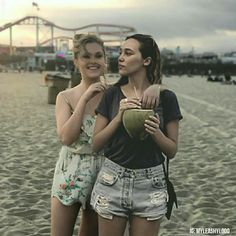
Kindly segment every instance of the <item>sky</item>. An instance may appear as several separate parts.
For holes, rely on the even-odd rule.
[[[210,52],[222,53],[227,52],[236,51],[236,0],[135,0],[35,0],[34,2],[38,4],[39,10],[31,5],[33,1],[27,0],[0,0],[0,27],[7,23],[12,22],[28,15],[37,15],[46,19],[60,26],[69,28],[80,27],[90,24],[99,23],[117,24],[130,26],[136,28],[138,33],[152,34],[161,49],[166,48],[175,50],[179,45],[181,52],[189,52],[193,50],[195,53]],[[22,46],[35,45],[36,37],[35,26],[13,26],[13,45]],[[40,42],[50,38],[50,32],[48,27],[40,27]],[[9,29],[0,33],[0,44],[9,44]],[[55,35],[68,35],[68,32],[59,31],[55,30]],[[71,37],[74,32],[69,32]]]

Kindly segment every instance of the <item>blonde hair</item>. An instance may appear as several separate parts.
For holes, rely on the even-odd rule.
[[[80,55],[81,49],[86,50],[85,47],[87,43],[96,43],[101,46],[105,57],[105,51],[104,42],[97,36],[93,34],[75,34],[73,41],[73,44],[74,58],[78,58],[79,53]]]

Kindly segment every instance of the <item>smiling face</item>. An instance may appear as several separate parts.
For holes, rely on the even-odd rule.
[[[76,67],[78,68],[82,76],[82,78],[95,79],[99,79],[100,76],[104,74],[105,64],[105,58],[104,53],[102,48],[99,44],[94,42],[95,43],[87,43],[84,48],[81,48],[77,58],[75,58],[74,62]]]
[[[142,57],[141,53],[139,49],[140,47],[140,43],[136,40],[131,38],[131,39],[126,40],[123,44],[120,50],[119,63],[119,71],[120,75],[125,76],[130,76],[142,70],[146,70],[144,65],[144,61],[145,61]]]

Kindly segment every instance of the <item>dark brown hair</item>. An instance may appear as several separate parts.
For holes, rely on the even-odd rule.
[[[139,49],[143,59],[145,59],[149,57],[151,58],[151,62],[147,67],[146,71],[148,80],[152,84],[161,84],[161,57],[159,49],[157,44],[153,38],[149,35],[141,34],[133,34],[135,35],[128,36],[125,40],[131,39],[131,38],[136,40],[140,43],[140,47]],[[117,85],[122,85],[128,83],[128,78],[124,76],[117,82]]]

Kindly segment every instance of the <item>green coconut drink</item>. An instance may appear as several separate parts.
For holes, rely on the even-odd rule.
[[[150,115],[154,115],[154,111],[153,110],[145,109],[128,109],[130,110],[126,110],[123,115],[123,123],[125,128],[127,132],[131,138],[137,138],[141,140],[143,140],[147,137],[147,133],[145,130],[144,123],[145,121]]]

